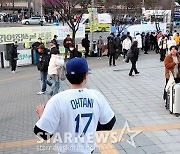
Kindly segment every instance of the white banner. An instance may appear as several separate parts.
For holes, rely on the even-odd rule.
[[[146,24],[142,24],[127,26],[124,27],[122,26],[119,27],[120,31],[123,27],[123,31],[126,35],[127,32],[130,32],[130,34],[132,37],[136,37],[134,36],[138,33],[142,34],[140,33],[144,32],[146,33],[149,32],[157,32],[156,26],[155,23],[151,24],[152,23],[148,23]],[[166,31],[166,25],[167,27],[166,23],[159,23],[160,32],[161,30],[164,34]],[[111,32],[114,33],[118,34],[118,31],[115,26],[111,26]]]
[[[133,37],[138,33],[146,32],[144,33],[151,32],[157,32],[156,27],[156,25],[154,24],[143,24],[139,25],[134,25],[127,27],[127,31],[130,32],[131,36]],[[164,33],[166,32],[166,24],[164,23],[159,23],[160,30]]]
[[[28,65],[32,64],[32,59],[31,50],[20,50],[16,51],[20,54],[18,54],[17,66]]]

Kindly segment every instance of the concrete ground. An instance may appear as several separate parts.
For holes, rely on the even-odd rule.
[[[128,75],[131,65],[122,61],[122,57],[116,61],[116,66],[109,67],[107,57],[103,57],[100,61],[93,57],[89,57],[88,62],[92,70],[92,74],[89,75],[89,82],[87,87],[101,91],[109,102],[117,118],[117,121],[113,130],[117,134],[122,134],[122,140],[112,143],[110,141],[106,144],[99,144],[94,154],[102,153],[101,154],[154,154],[158,153],[165,154],[180,154],[180,119],[174,115],[172,115],[165,109],[162,95],[165,82],[163,63],[159,63],[159,55],[152,52],[148,55],[141,54],[137,66],[138,70],[140,74],[130,78]],[[35,112],[36,106],[48,101],[48,95],[43,95],[39,96],[35,94],[40,90],[39,73],[35,66],[17,67],[17,73],[13,75],[10,71],[10,68],[0,69],[0,154],[32,154],[57,153],[49,149],[40,149],[40,145],[37,143],[37,139],[33,132],[33,128],[38,118]],[[66,81],[61,83],[61,90],[69,89],[69,83]],[[46,144],[42,144],[44,147]]]

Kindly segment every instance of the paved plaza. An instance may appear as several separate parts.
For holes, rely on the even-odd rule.
[[[96,149],[95,154],[154,154],[160,153],[163,154],[180,154],[180,118],[170,114],[164,107],[165,103],[162,99],[163,88],[165,83],[164,70],[163,63],[159,63],[159,56],[153,52],[148,55],[141,54],[137,66],[138,70],[140,74],[130,78],[128,75],[131,65],[126,63],[121,60],[117,60],[117,66],[113,67],[109,67],[107,57],[103,57],[100,61],[93,57],[89,57],[88,62],[92,70],[92,74],[89,75],[89,81],[87,87],[99,90],[104,94],[110,105],[115,113],[117,120],[113,132],[121,134],[123,132],[122,140],[115,143],[99,144],[99,148]],[[33,132],[33,128],[38,119],[35,110],[37,105],[48,102],[48,95],[35,95],[40,89],[40,75],[35,66],[17,67],[17,73],[13,75],[10,71],[10,68],[0,69],[0,154],[45,154],[56,153],[56,151],[40,149],[40,145],[37,142],[37,138]],[[61,83],[61,90],[69,89],[69,84],[66,80]],[[43,146],[47,144],[41,144]]]

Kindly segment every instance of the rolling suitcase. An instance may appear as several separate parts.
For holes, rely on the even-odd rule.
[[[180,112],[180,83],[176,83],[178,84],[173,84],[170,88],[170,99],[169,110],[171,114],[176,114],[174,115],[179,116]]]

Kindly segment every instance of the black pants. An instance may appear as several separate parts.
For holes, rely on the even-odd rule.
[[[89,52],[89,47],[85,47],[85,58],[88,56]]]
[[[144,52],[145,51],[144,53],[148,53],[149,47],[150,46],[146,45],[145,46]]]
[[[164,61],[166,54],[166,49],[160,49],[160,61]]]
[[[112,53],[110,53],[109,56],[110,56],[109,61],[109,65],[112,65],[112,58],[113,60],[113,65],[115,65],[115,63],[116,53],[114,52]]]
[[[11,71],[16,71],[17,61],[18,60],[11,59]]]
[[[138,61],[133,61],[135,60],[131,61],[132,65],[131,69],[129,73],[129,75],[132,75],[133,71],[134,71],[136,75],[138,72],[136,66],[136,62]]]
[[[128,50],[124,49],[123,50],[123,57],[125,60]]]

